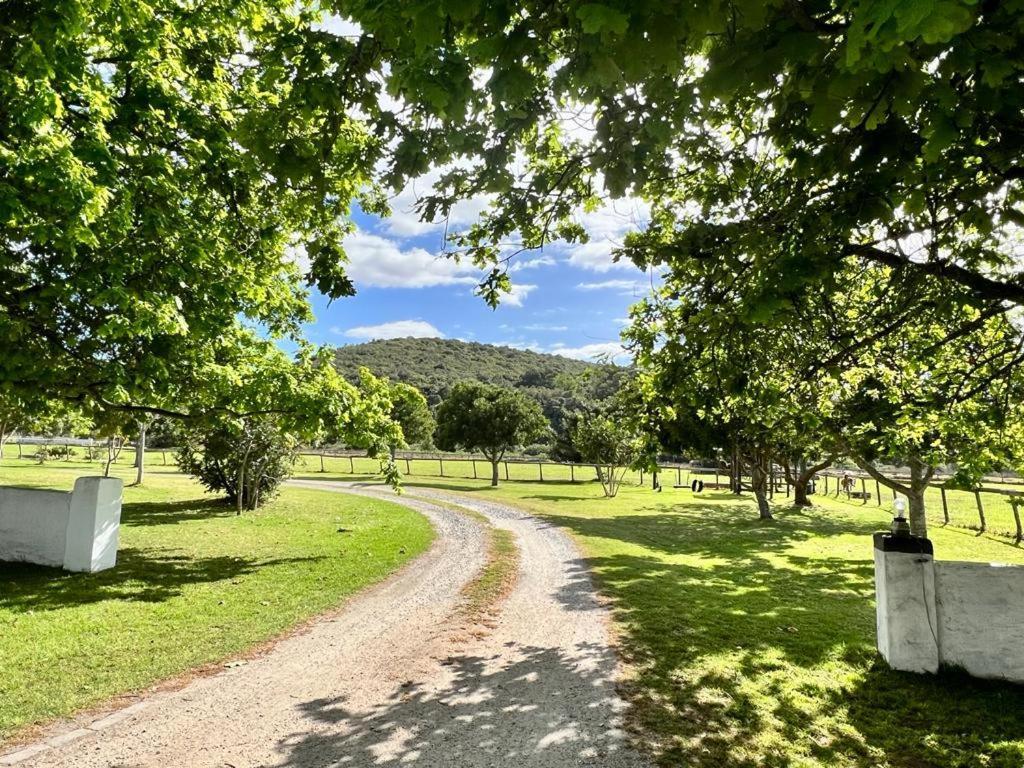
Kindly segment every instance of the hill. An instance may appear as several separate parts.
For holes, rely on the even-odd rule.
[[[518,389],[538,401],[557,432],[561,431],[564,414],[574,406],[575,399],[569,390],[569,379],[586,371],[594,371],[596,380],[613,382],[624,369],[575,360],[559,356],[479,343],[435,338],[399,338],[338,347],[335,352],[335,368],[350,381],[357,381],[359,367],[365,366],[375,374],[411,384],[422,391],[432,407],[440,403],[454,384],[464,380],[475,380]]]

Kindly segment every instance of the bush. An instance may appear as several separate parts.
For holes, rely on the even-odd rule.
[[[181,436],[182,444],[178,454],[178,461],[182,470],[193,476],[210,491],[224,493],[240,514],[242,509],[252,510],[275,496],[282,482],[291,475],[298,453],[298,441],[282,429],[276,419],[264,417],[215,423],[186,429]]]

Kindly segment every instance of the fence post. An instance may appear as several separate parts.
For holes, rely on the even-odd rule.
[[[949,524],[950,520],[949,515],[946,491],[945,487],[940,486],[940,493],[943,510],[944,520],[944,524]]]
[[[478,479],[476,463],[475,458],[470,460],[472,461],[471,462],[473,471],[473,479]]]
[[[166,458],[166,451],[161,451],[163,464],[165,467],[167,463]]]
[[[354,475],[354,460],[352,456],[351,455],[347,458],[349,458],[350,466],[350,473]]]
[[[641,468],[639,472],[640,476],[639,485],[643,486],[644,480],[644,470]]]
[[[861,490],[863,499],[863,503],[866,505],[867,504],[866,483],[865,479],[862,476],[861,481]]]
[[[540,482],[544,482],[543,471],[543,462],[538,460],[539,478]]]
[[[681,468],[677,466],[676,468],[677,474],[677,485],[681,485]]]
[[[440,473],[440,477],[444,478],[443,459],[439,458]]]
[[[574,463],[569,463],[570,473],[570,482],[574,484],[575,480]]]
[[[825,483],[824,484],[825,486],[824,491],[824,495],[827,496],[829,492],[829,475],[825,474],[827,475],[823,475]]]
[[[320,460],[320,471],[321,473],[325,472],[324,461],[324,455],[322,451],[319,456]]]
[[[876,478],[875,482],[876,488],[876,495],[877,505],[881,507],[881,498],[880,483]]]
[[[504,462],[505,472],[505,478],[507,482],[509,479],[509,473],[508,462],[506,461]]]
[[[984,533],[986,530],[986,522],[984,514],[983,505],[981,500],[980,491],[975,490],[975,493],[977,506],[981,525],[980,528],[979,533]]]
[[[411,476],[411,470],[410,461],[408,457],[406,457],[405,460],[407,470],[406,474],[410,476]]]

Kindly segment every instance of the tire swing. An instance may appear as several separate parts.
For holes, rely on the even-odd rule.
[[[704,487],[704,482],[699,479],[694,479],[691,484],[691,489],[693,493],[698,493],[703,491]]]

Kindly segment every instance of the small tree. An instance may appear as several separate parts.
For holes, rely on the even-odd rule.
[[[460,382],[454,386],[448,397],[437,409],[436,445],[443,450],[479,450],[492,465],[491,486],[498,486],[499,463],[509,449],[530,443],[545,434],[550,428],[539,404],[516,391],[478,382]]]
[[[298,441],[294,436],[283,429],[276,418],[264,416],[233,420],[226,419],[186,429],[177,459],[182,470],[195,477],[209,490],[224,493],[235,506],[238,515],[243,509],[252,510],[275,495],[281,484],[290,475],[298,454]]]
[[[412,444],[422,444],[430,441],[436,427],[436,423],[431,413],[425,397],[416,387],[401,382],[390,385],[391,409],[391,417],[402,429],[402,443],[391,443],[391,456],[393,460],[398,447],[407,447]]]
[[[626,471],[643,457],[645,443],[644,438],[622,420],[614,415],[596,414],[578,414],[571,431],[572,442],[584,462],[593,464],[606,497],[611,498],[616,496]]]

